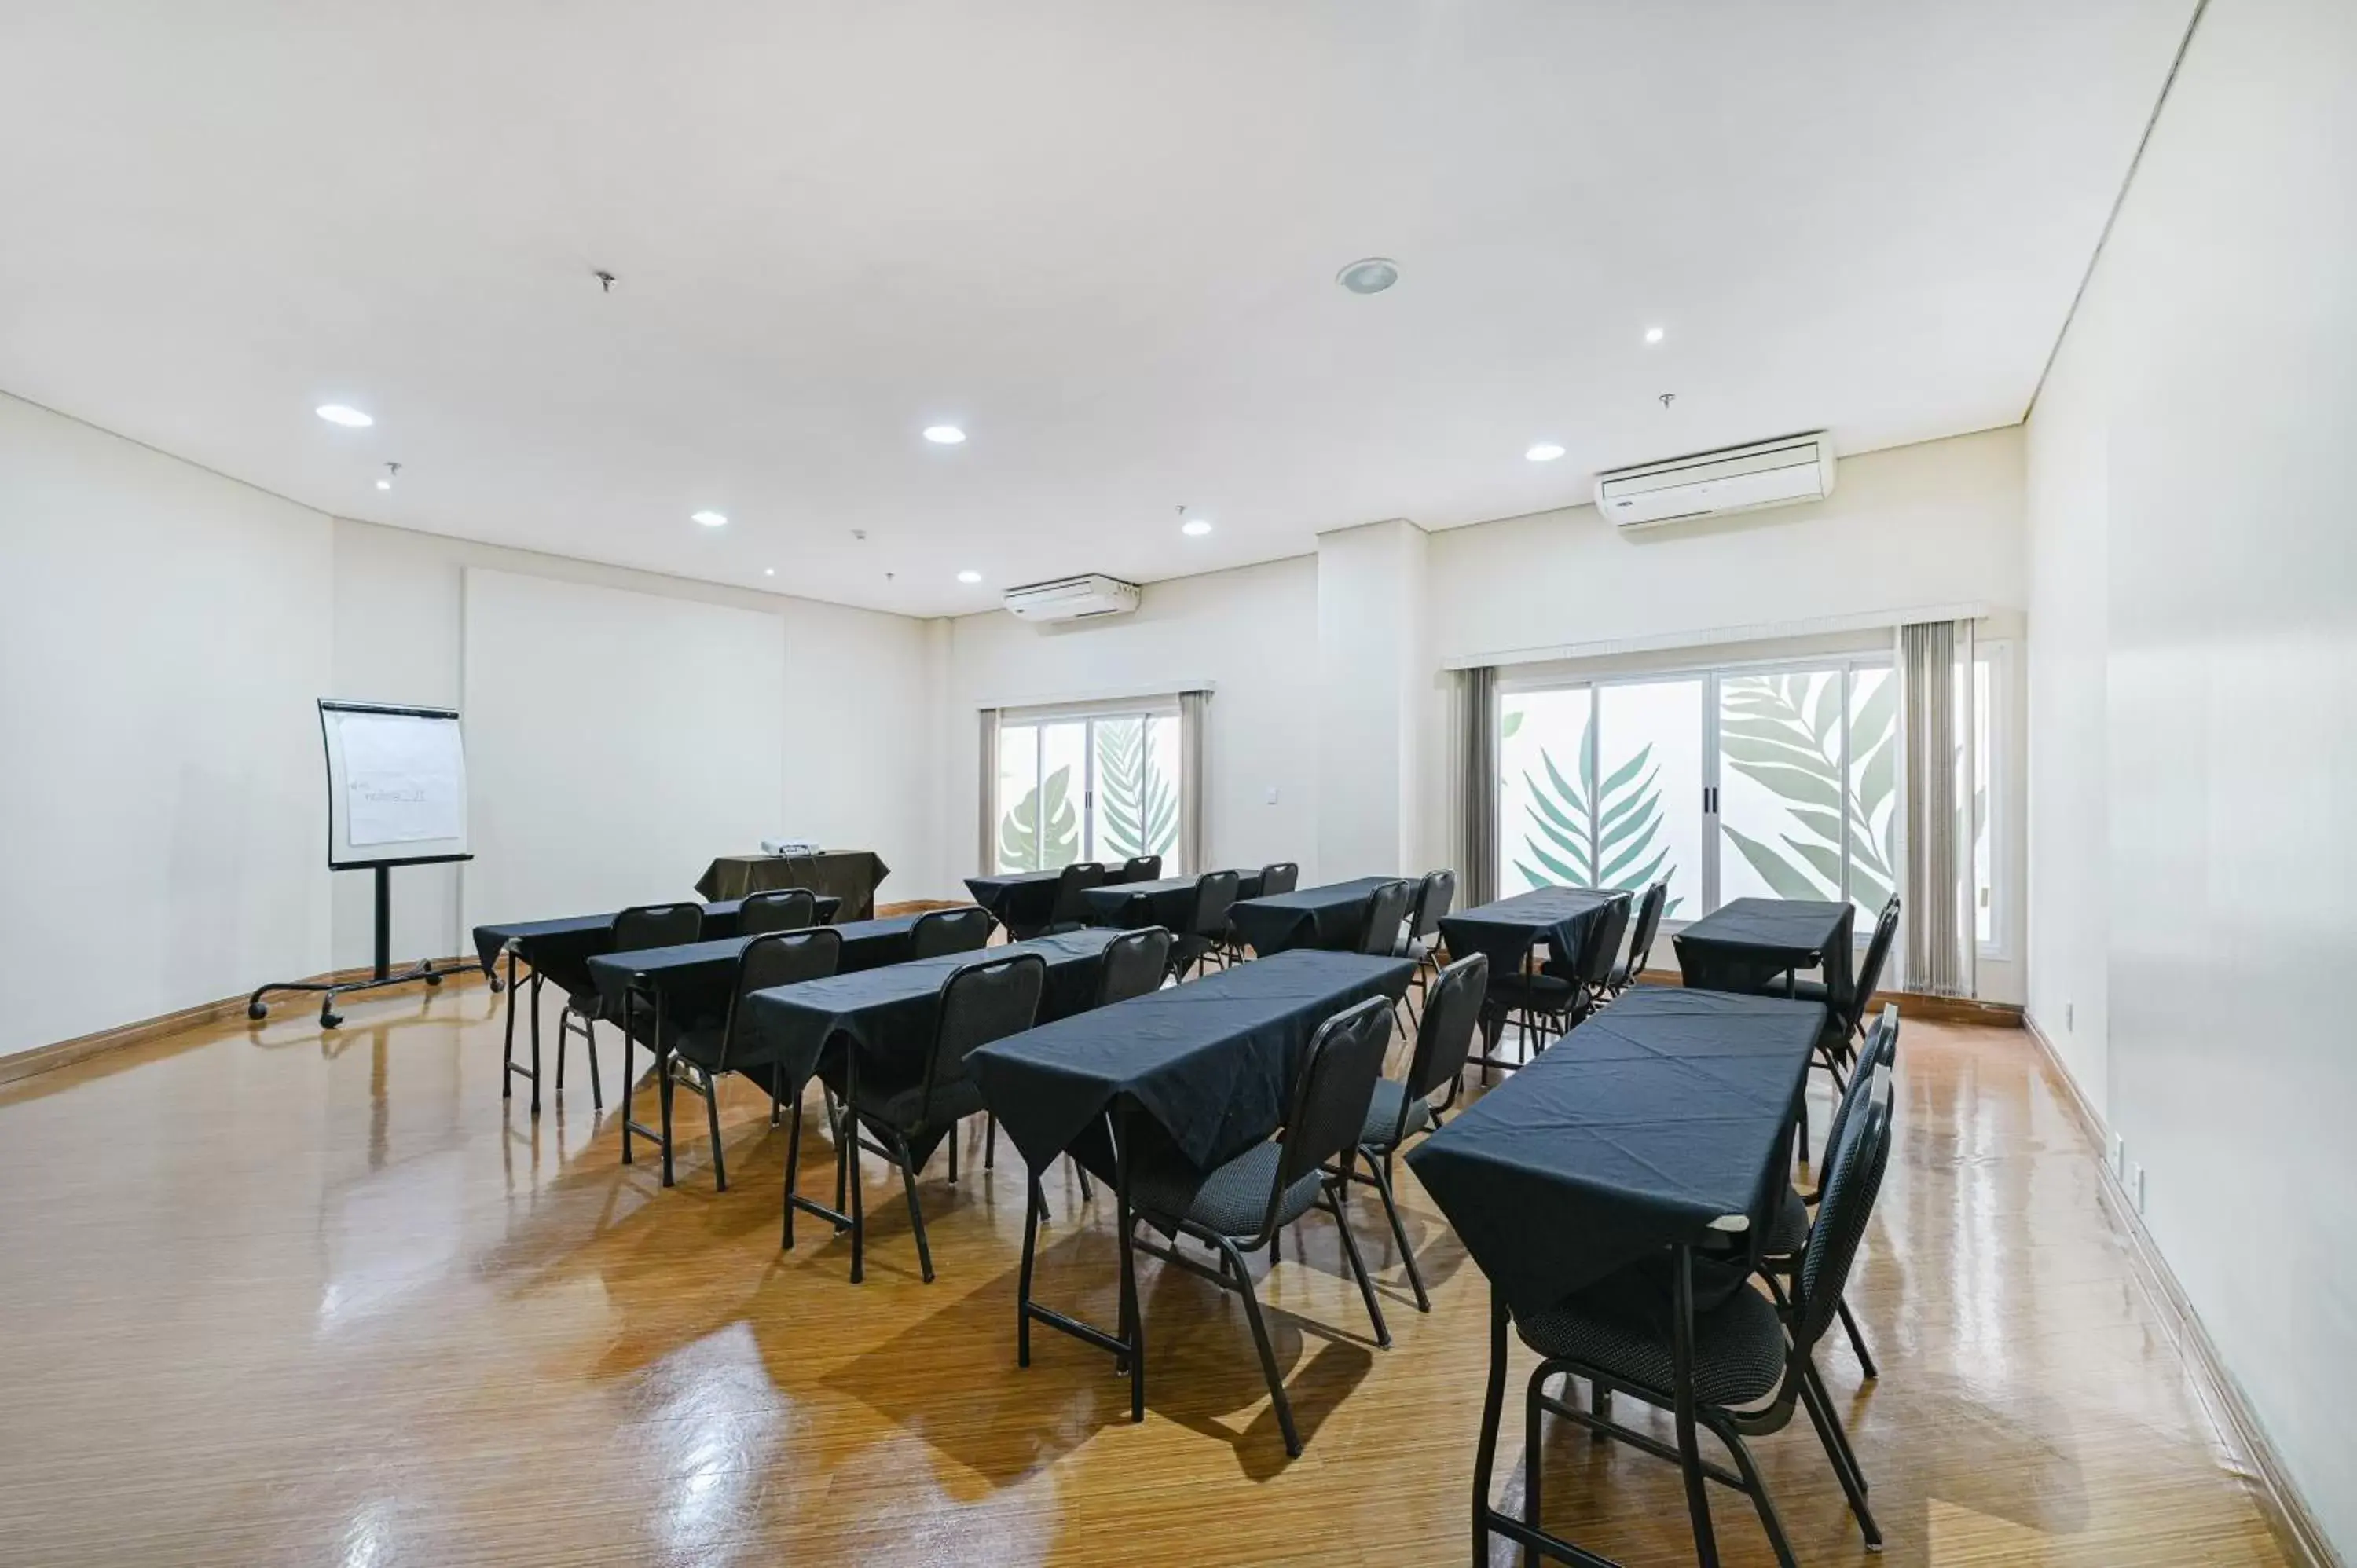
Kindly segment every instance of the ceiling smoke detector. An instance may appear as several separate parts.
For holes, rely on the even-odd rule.
[[[1396,263],[1387,258],[1371,257],[1350,263],[1338,273],[1336,281],[1351,293],[1363,295],[1378,294],[1391,288],[1399,279],[1400,270]]]

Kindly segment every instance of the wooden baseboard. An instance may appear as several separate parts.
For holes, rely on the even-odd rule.
[[[241,993],[63,1041],[0,1057],[0,1086],[54,1070],[104,1054],[145,1043],[187,1029],[243,1015],[251,993]],[[471,955],[432,961],[449,976],[445,984],[482,979],[477,961]],[[325,983],[363,979],[372,973],[372,966],[362,965],[306,977],[309,983]]]
[[[969,908],[973,900],[946,900],[926,898],[877,905],[877,918],[925,912],[940,909]]]
[[[2019,1021],[2064,1086],[2064,1098],[2095,1149],[2105,1200],[2119,1219],[2142,1282],[2173,1342],[2196,1369],[2195,1387],[2217,1426],[2238,1451],[2234,1456],[2256,1480],[2259,1504],[2279,1540],[2311,1568],[2342,1568],[2341,1563],[2266,1434],[2244,1391],[2223,1360],[2177,1277],[2148,1230],[2109,1156],[2110,1133],[2045,1032],[2025,1012]]]
[[[1867,1009],[1869,1016],[1886,1003],[1898,1004],[1902,1018],[2008,1028],[2022,1027],[2026,1019],[2021,1005],[1882,989],[1874,993]],[[1641,972],[1641,983],[1650,985],[1678,986],[1683,983],[1678,972],[1650,969]]]

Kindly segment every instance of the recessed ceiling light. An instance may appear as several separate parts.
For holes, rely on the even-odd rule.
[[[375,481],[375,488],[381,491],[388,491],[393,487],[391,478],[381,478]]]
[[[1647,328],[1644,334],[1644,341],[1649,344],[1657,344],[1663,341],[1664,337],[1664,328],[1656,326]]]
[[[1549,442],[1542,442],[1531,446],[1526,451],[1526,458],[1533,462],[1549,462],[1563,457],[1566,450],[1562,446]]]
[[[400,473],[401,466],[400,462],[387,462],[384,466],[384,472],[375,482],[375,488],[381,491],[388,491],[393,488],[393,482]]]
[[[716,510],[703,510],[692,513],[692,521],[708,528],[718,528],[726,525],[728,520],[726,515]]]
[[[1400,270],[1396,263],[1387,258],[1371,257],[1350,263],[1338,273],[1336,281],[1353,294],[1372,295],[1385,291],[1398,281]]]
[[[979,584],[982,580],[982,574],[974,570],[962,570],[957,575],[957,581],[969,585]]]
[[[339,403],[319,405],[315,411],[317,416],[332,424],[348,428],[362,428],[371,426],[374,422],[372,416],[360,410]]]
[[[946,424],[929,426],[923,432],[924,437],[930,442],[941,445],[956,445],[963,443],[966,438],[965,433],[959,427]]]
[[[1181,523],[1181,532],[1189,536],[1200,537],[1209,534],[1212,530],[1212,524],[1210,520],[1200,518],[1191,518]]]
[[[763,575],[772,577],[776,575],[776,570],[773,566],[763,569]]]

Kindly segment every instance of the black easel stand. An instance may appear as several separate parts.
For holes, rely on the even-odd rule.
[[[264,1019],[269,1012],[263,996],[274,991],[323,993],[319,1020],[322,1028],[334,1029],[343,1021],[333,1009],[336,997],[344,993],[421,981],[433,987],[441,984],[444,972],[436,972],[429,959],[408,970],[393,973],[390,961],[390,872],[393,865],[437,864],[472,857],[461,855],[412,861],[369,863],[366,866],[344,865],[334,869],[372,869],[374,876],[374,947],[372,973],[369,978],[346,982],[303,982],[272,983],[257,989],[249,999],[248,1016],[254,1020]]]

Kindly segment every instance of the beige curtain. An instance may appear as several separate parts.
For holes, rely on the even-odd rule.
[[[1905,738],[1904,781],[1906,809],[1905,983],[1910,990],[1946,996],[1968,995],[1973,989],[1974,927],[1967,908],[1970,830],[1964,821],[1960,763],[1971,727],[1969,676],[1973,629],[1970,622],[1907,623],[1899,628],[1899,660]]]
[[[1498,741],[1495,668],[1480,667],[1459,671],[1459,817],[1458,871],[1461,907],[1470,908],[1495,900],[1498,852]]]
[[[1208,854],[1205,835],[1206,722],[1209,691],[1198,690],[1179,693],[1180,753],[1180,779],[1178,865],[1174,875],[1198,875],[1206,866]]]
[[[979,734],[980,776],[977,863],[977,873],[986,876],[996,868],[996,792],[999,771],[999,710],[986,707],[979,713]]]
[[[1202,781],[1204,778],[1204,720],[1212,700],[1209,691],[1182,691],[1178,695],[1178,864],[1170,873],[1178,877],[1194,877],[1201,873],[1210,853],[1202,836]]]

